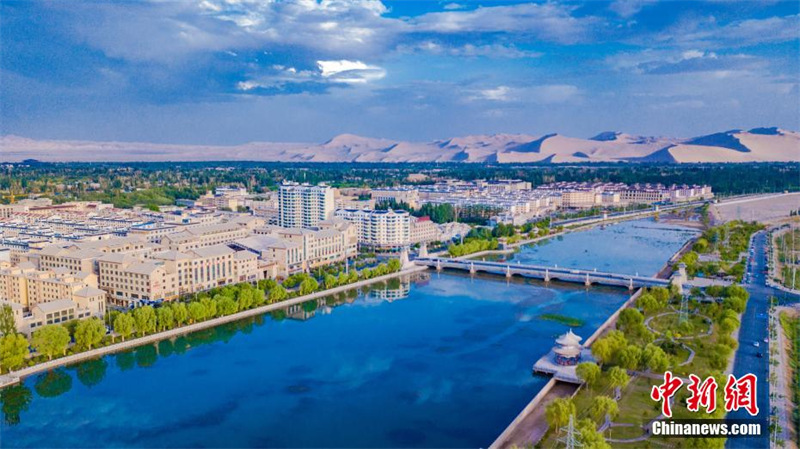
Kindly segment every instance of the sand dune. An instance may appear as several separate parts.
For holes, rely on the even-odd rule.
[[[640,136],[614,132],[605,132],[589,139],[576,138],[553,134],[538,136],[517,134],[473,135],[429,142],[398,141],[343,134],[321,144],[265,142],[254,142],[232,146],[190,145],[123,142],[37,140],[10,135],[0,137],[0,161],[15,162],[30,159],[45,161],[219,161],[230,160],[340,162],[454,162],[501,163],[657,162],[670,163],[800,161],[800,133],[776,128],[758,128],[748,131],[734,130],[686,139]]]

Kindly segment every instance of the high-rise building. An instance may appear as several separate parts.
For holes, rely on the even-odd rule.
[[[308,228],[317,226],[319,222],[332,218],[335,208],[334,191],[329,185],[321,184],[316,186],[284,181],[279,188],[279,226],[284,227],[293,227]]]

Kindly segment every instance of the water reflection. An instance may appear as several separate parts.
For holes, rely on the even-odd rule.
[[[85,386],[90,388],[99,384],[105,376],[108,366],[108,362],[103,358],[97,358],[75,365],[76,375],[79,381]]]
[[[42,397],[49,398],[56,397],[70,391],[72,387],[73,379],[64,369],[56,369],[38,376],[34,385],[34,388],[38,395]]]
[[[20,421],[20,415],[22,411],[27,410],[33,397],[31,390],[23,384],[12,385],[0,390],[0,400],[4,422],[9,425],[17,425]]]
[[[123,372],[137,367],[146,368],[156,365],[159,359],[182,354],[194,348],[219,342],[230,342],[238,333],[251,334],[254,328],[264,325],[266,316],[275,321],[281,321],[285,319],[306,320],[313,318],[321,308],[330,309],[345,304],[350,304],[359,297],[374,298],[391,301],[408,297],[412,282],[426,282],[429,277],[428,273],[419,273],[414,275],[397,278],[385,282],[324,297],[276,310],[264,315],[246,318],[181,336],[117,353],[113,356],[117,367]],[[74,372],[76,377],[81,384],[89,388],[99,385],[105,377],[109,364],[106,358],[97,358],[73,365],[66,369],[58,369],[39,375],[33,387],[40,397],[56,397],[71,390],[73,381],[70,371]],[[4,419],[7,424],[13,425],[19,422],[19,412],[26,409],[31,400],[32,392],[23,385],[17,385],[0,391],[0,397]]]

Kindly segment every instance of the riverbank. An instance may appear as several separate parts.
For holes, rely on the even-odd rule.
[[[525,447],[531,444],[535,444],[546,434],[548,427],[545,417],[545,409],[554,399],[574,396],[581,386],[558,381],[554,377],[550,380],[491,445],[489,449],[499,449],[517,447]],[[589,348],[594,341],[610,328],[615,326],[617,320],[622,310],[631,306],[642,293],[644,289],[640,288],[626,301],[602,324],[596,330],[590,337],[585,340],[584,347]]]
[[[0,376],[0,389],[18,383],[26,377],[56,368],[154,343],[239,320],[260,315],[288,307],[301,304],[308,301],[382,282],[395,278],[427,270],[427,267],[414,266],[397,272],[310,294],[236,313],[145,336],[63,357],[28,367]]]
[[[544,412],[548,404],[557,398],[572,397],[578,392],[579,386],[556,381],[552,378],[545,387],[541,390],[492,444],[490,448],[496,449],[514,447],[523,447],[530,444],[535,444],[546,434],[548,427]],[[643,292],[643,289],[639,289],[624,303],[590,336],[584,342],[584,346],[589,347],[607,330],[614,327],[620,314],[625,308],[630,307]],[[669,259],[656,276],[667,280],[671,274],[671,266],[676,261],[693,245],[695,239],[689,239]]]

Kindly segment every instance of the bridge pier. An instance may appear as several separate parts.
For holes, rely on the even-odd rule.
[[[442,270],[441,261],[440,259],[437,259],[436,264],[436,269],[437,271],[441,271]]]
[[[628,289],[632,291],[634,288],[633,282],[632,278],[629,278],[628,287]]]
[[[474,265],[474,262],[470,262],[470,266],[469,270],[470,274],[473,274],[473,276],[476,272]]]
[[[591,283],[588,272],[587,274],[586,272],[585,282],[584,283],[586,287],[591,286]]]
[[[546,269],[545,271],[545,275],[544,280],[545,282],[549,282],[550,281],[549,270],[550,269]]]
[[[507,265],[506,270],[506,276],[507,278],[511,278],[512,277],[511,268],[510,270],[510,265]]]

